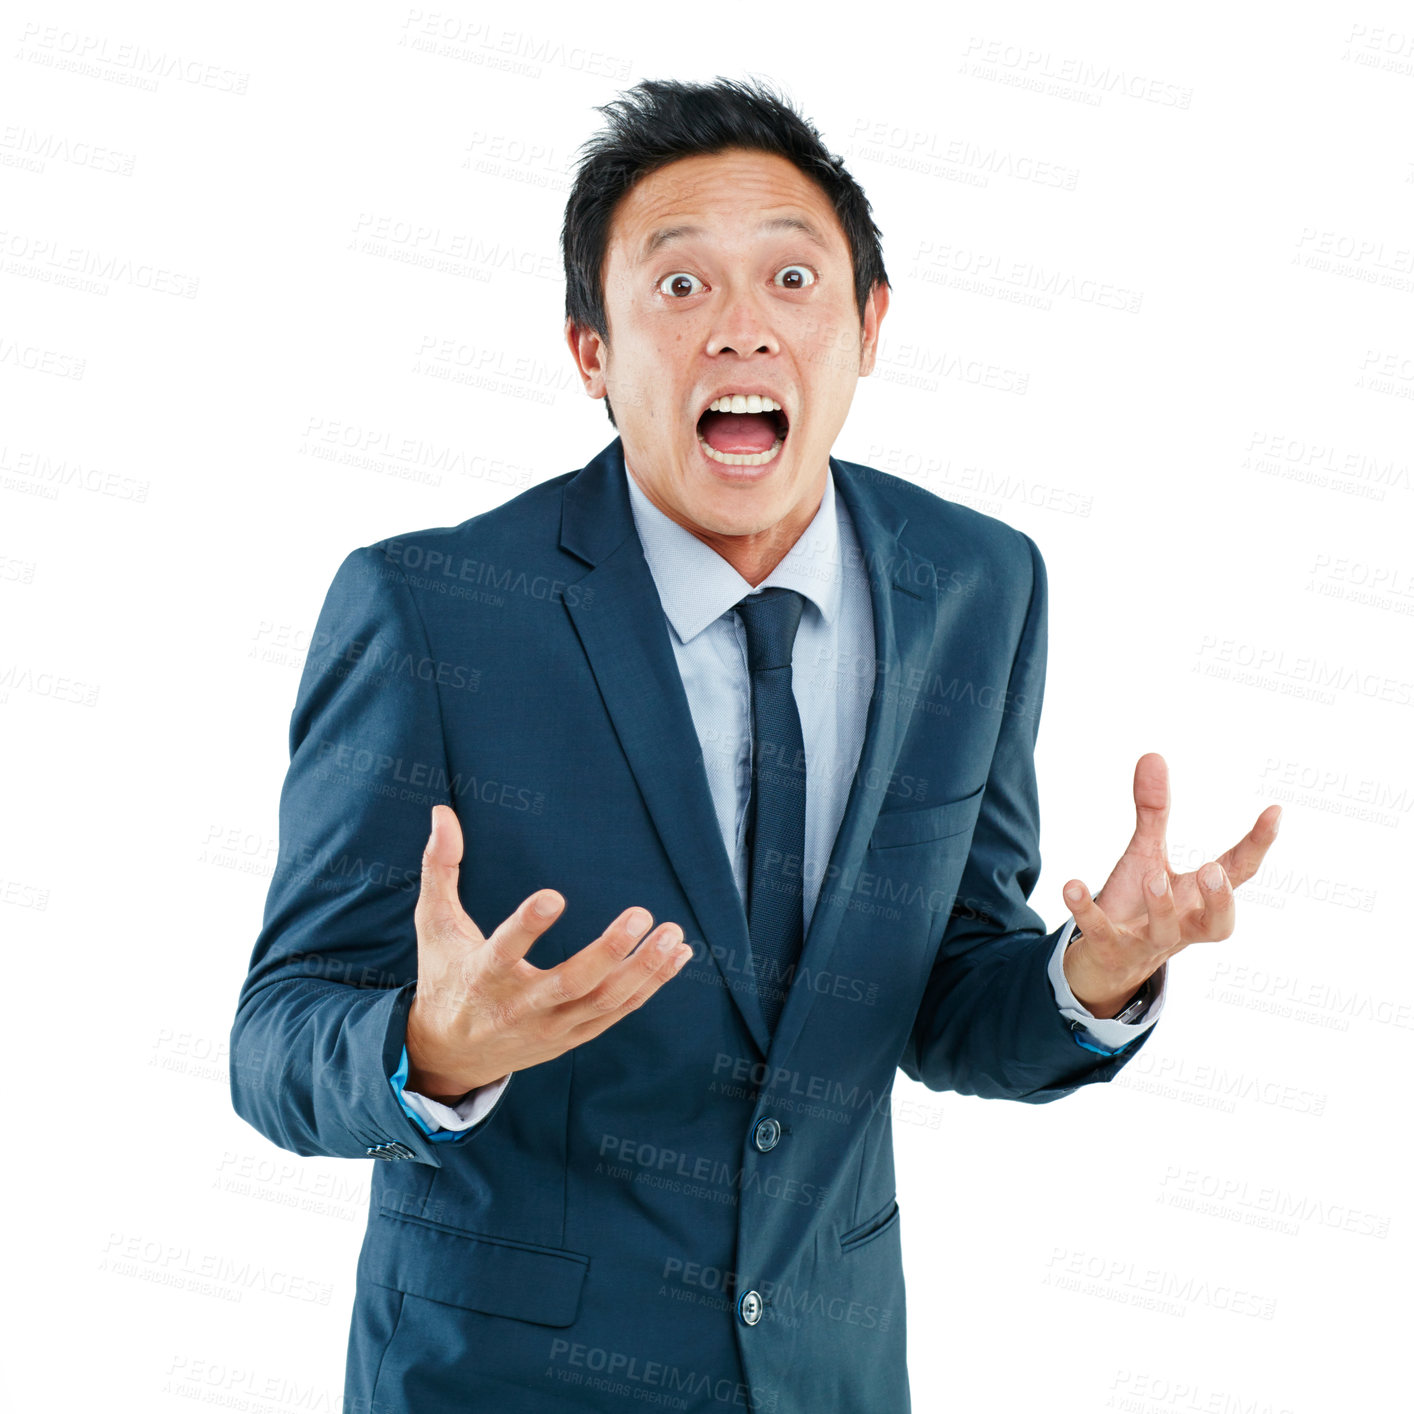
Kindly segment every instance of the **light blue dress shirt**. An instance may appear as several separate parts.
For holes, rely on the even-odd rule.
[[[836,493],[831,470],[815,517],[786,555],[755,590],[721,555],[654,506],[632,475],[626,473],[633,517],[659,595],[698,738],[719,827],[731,858],[737,889],[745,902],[748,863],[745,830],[751,778],[751,705],[745,629],[733,606],[749,595],[777,585],[800,592],[806,600],[792,654],[792,677],[806,754],[804,917],[808,929],[863,746],[868,705],[873,690],[875,652],[871,593],[863,555],[846,505]],[[1157,977],[1157,990],[1140,1019],[1129,1023],[1094,1016],[1077,1000],[1066,981],[1061,961],[1075,924],[1072,917],[1061,932],[1047,972],[1062,1017],[1083,1023],[1075,1038],[1082,1047],[1107,1055],[1123,1048],[1158,1019],[1164,994],[1164,968]],[[408,1067],[406,1051],[392,1083],[407,1112],[430,1139],[447,1139],[480,1121],[493,1107],[509,1077],[472,1092],[453,1108],[403,1089]]]

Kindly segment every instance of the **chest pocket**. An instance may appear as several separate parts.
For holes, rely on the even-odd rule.
[[[886,850],[898,847],[943,840],[969,832],[975,823],[985,789],[984,785],[968,795],[930,806],[886,810],[879,814],[869,841],[869,850]]]

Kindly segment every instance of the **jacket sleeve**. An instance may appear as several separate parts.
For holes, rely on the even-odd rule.
[[[999,734],[961,882],[900,1065],[906,1074],[933,1089],[1041,1103],[1058,1099],[1084,1084],[1108,1081],[1145,1045],[1153,1026],[1113,1054],[1103,1054],[1087,1043],[1083,1022],[1063,1017],[1047,972],[1063,928],[1049,933],[1028,901],[1040,872],[1039,805],[1034,759],[1045,680],[1047,652],[1047,577],[1040,551],[1030,537],[1018,532],[1028,549],[1032,568],[1029,606],[1009,677]]]
[[[438,685],[460,692],[480,682],[472,665],[434,662],[422,621],[400,567],[375,545],[351,552],[336,571],[313,635],[290,724],[290,762],[280,797],[278,857],[246,980],[240,992],[230,1043],[232,1101],[237,1112],[272,1142],[301,1155],[416,1159],[440,1167],[443,1155],[485,1130],[486,1124],[434,1145],[406,1113],[391,1079],[399,1067],[416,976],[415,910],[433,803],[451,803]]]

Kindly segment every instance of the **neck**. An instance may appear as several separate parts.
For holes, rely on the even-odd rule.
[[[804,501],[794,506],[781,520],[759,531],[736,535],[722,533],[692,521],[680,510],[666,503],[628,467],[626,459],[626,467],[648,500],[660,511],[708,546],[725,560],[754,588],[760,585],[783,559],[809,526],[819,509],[824,493],[824,479],[820,479],[819,489]]]

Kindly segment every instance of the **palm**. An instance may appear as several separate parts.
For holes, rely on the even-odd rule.
[[[1115,867],[1095,901],[1116,924],[1131,928],[1142,927],[1148,916],[1148,905],[1145,898],[1144,881],[1161,868],[1167,873],[1175,907],[1181,919],[1201,911],[1204,903],[1198,884],[1197,871],[1180,875],[1173,872],[1163,851],[1154,852],[1133,841]]]
[[[444,984],[460,997],[461,960],[477,950],[488,946],[488,938],[465,910],[460,900],[458,882],[464,846],[461,828],[454,811],[444,805],[441,825],[435,837],[430,840],[424,857],[425,883],[415,907],[415,920],[419,935],[437,940],[441,954],[449,961]],[[538,978],[543,972],[521,957],[504,964],[516,981],[524,985]],[[423,985],[425,995],[434,992],[434,986]]]
[[[1273,806],[1262,812],[1250,833],[1204,869],[1176,875],[1167,859],[1166,830],[1170,807],[1168,768],[1162,756],[1149,752],[1138,760],[1134,777],[1135,829],[1126,849],[1093,901],[1085,900],[1083,886],[1073,879],[1065,891],[1070,903],[1085,902],[1075,913],[1086,935],[1113,933],[1116,945],[1124,937],[1155,946],[1166,955],[1191,942],[1220,940],[1232,931],[1232,890],[1255,874],[1276,833],[1281,807]],[[1158,896],[1149,892],[1150,881],[1162,876],[1168,883]],[[1159,914],[1164,922],[1159,930],[1153,926]],[[1199,872],[1212,879],[1204,886]]]

